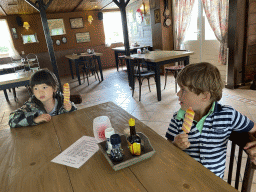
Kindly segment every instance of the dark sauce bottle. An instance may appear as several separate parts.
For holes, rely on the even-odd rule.
[[[128,136],[127,140],[129,149],[132,155],[141,155],[141,138],[136,134],[135,123],[135,119],[130,118],[132,119],[129,120],[130,132],[130,136]]]

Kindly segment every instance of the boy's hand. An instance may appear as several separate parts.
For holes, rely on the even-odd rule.
[[[51,116],[48,114],[43,114],[39,116],[35,118],[34,117],[34,121],[35,123],[48,122],[51,120]]]
[[[181,134],[180,134],[176,136],[175,137],[173,143],[174,145],[183,150],[189,148],[190,144],[190,142],[188,140],[188,134],[184,133],[183,133]]]
[[[69,102],[64,104],[64,108],[66,111],[70,111],[72,107],[71,103]]]
[[[252,162],[256,165],[256,141],[251,142],[247,143],[245,147],[244,148],[247,152],[248,153],[250,158]]]

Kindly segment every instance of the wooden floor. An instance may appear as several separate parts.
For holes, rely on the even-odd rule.
[[[174,79],[172,75],[168,76],[168,81],[166,89],[163,89],[164,81],[164,77],[161,75],[162,91],[162,101],[158,102],[157,99],[156,88],[154,79],[151,79],[151,92],[149,92],[146,79],[143,83],[141,103],[139,102],[138,85],[137,83],[136,86],[134,97],[132,97],[132,92],[128,85],[127,76],[126,71],[121,68],[118,73],[115,69],[108,69],[103,71],[104,77],[104,81],[100,83],[96,81],[94,76],[89,78],[90,85],[88,86],[87,81],[82,79],[82,85],[78,85],[77,79],[72,79],[71,76],[61,77],[62,84],[69,82],[71,89],[71,94],[79,94],[83,97],[83,102],[77,106],[79,109],[108,101],[112,101],[127,111],[153,129],[160,135],[164,137],[170,120],[171,120],[173,113],[179,109],[178,99],[174,89]],[[256,123],[256,91],[250,90],[248,85],[234,90],[224,89],[223,93],[223,97],[219,103],[230,105],[249,118]],[[22,106],[23,103],[28,100],[29,96],[25,87],[21,87],[17,89],[18,102],[14,102],[12,94],[8,92],[10,103],[6,102],[3,91],[0,92],[0,128],[5,127],[8,123],[8,119],[10,112]],[[252,191],[256,191],[256,174],[255,176]],[[225,173],[224,180],[227,180],[227,176]],[[242,163],[245,163],[245,157],[244,159]]]

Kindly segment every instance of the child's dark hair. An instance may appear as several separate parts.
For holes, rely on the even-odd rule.
[[[45,84],[49,86],[53,87],[54,90],[58,90],[59,84],[57,79],[54,73],[48,70],[44,69],[38,71],[33,74],[30,80],[30,86],[32,90],[35,85],[41,84]]]

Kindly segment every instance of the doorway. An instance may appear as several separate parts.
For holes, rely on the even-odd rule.
[[[185,35],[184,44],[184,49],[192,51],[194,51],[194,54],[190,56],[190,63],[207,62],[208,62],[216,66],[219,70],[221,74],[221,76],[224,82],[226,82],[226,66],[221,64],[218,60],[219,50],[220,43],[219,42],[216,38],[213,31],[210,26],[206,17],[201,0],[195,0],[194,6],[192,10],[192,14],[189,26]]]

